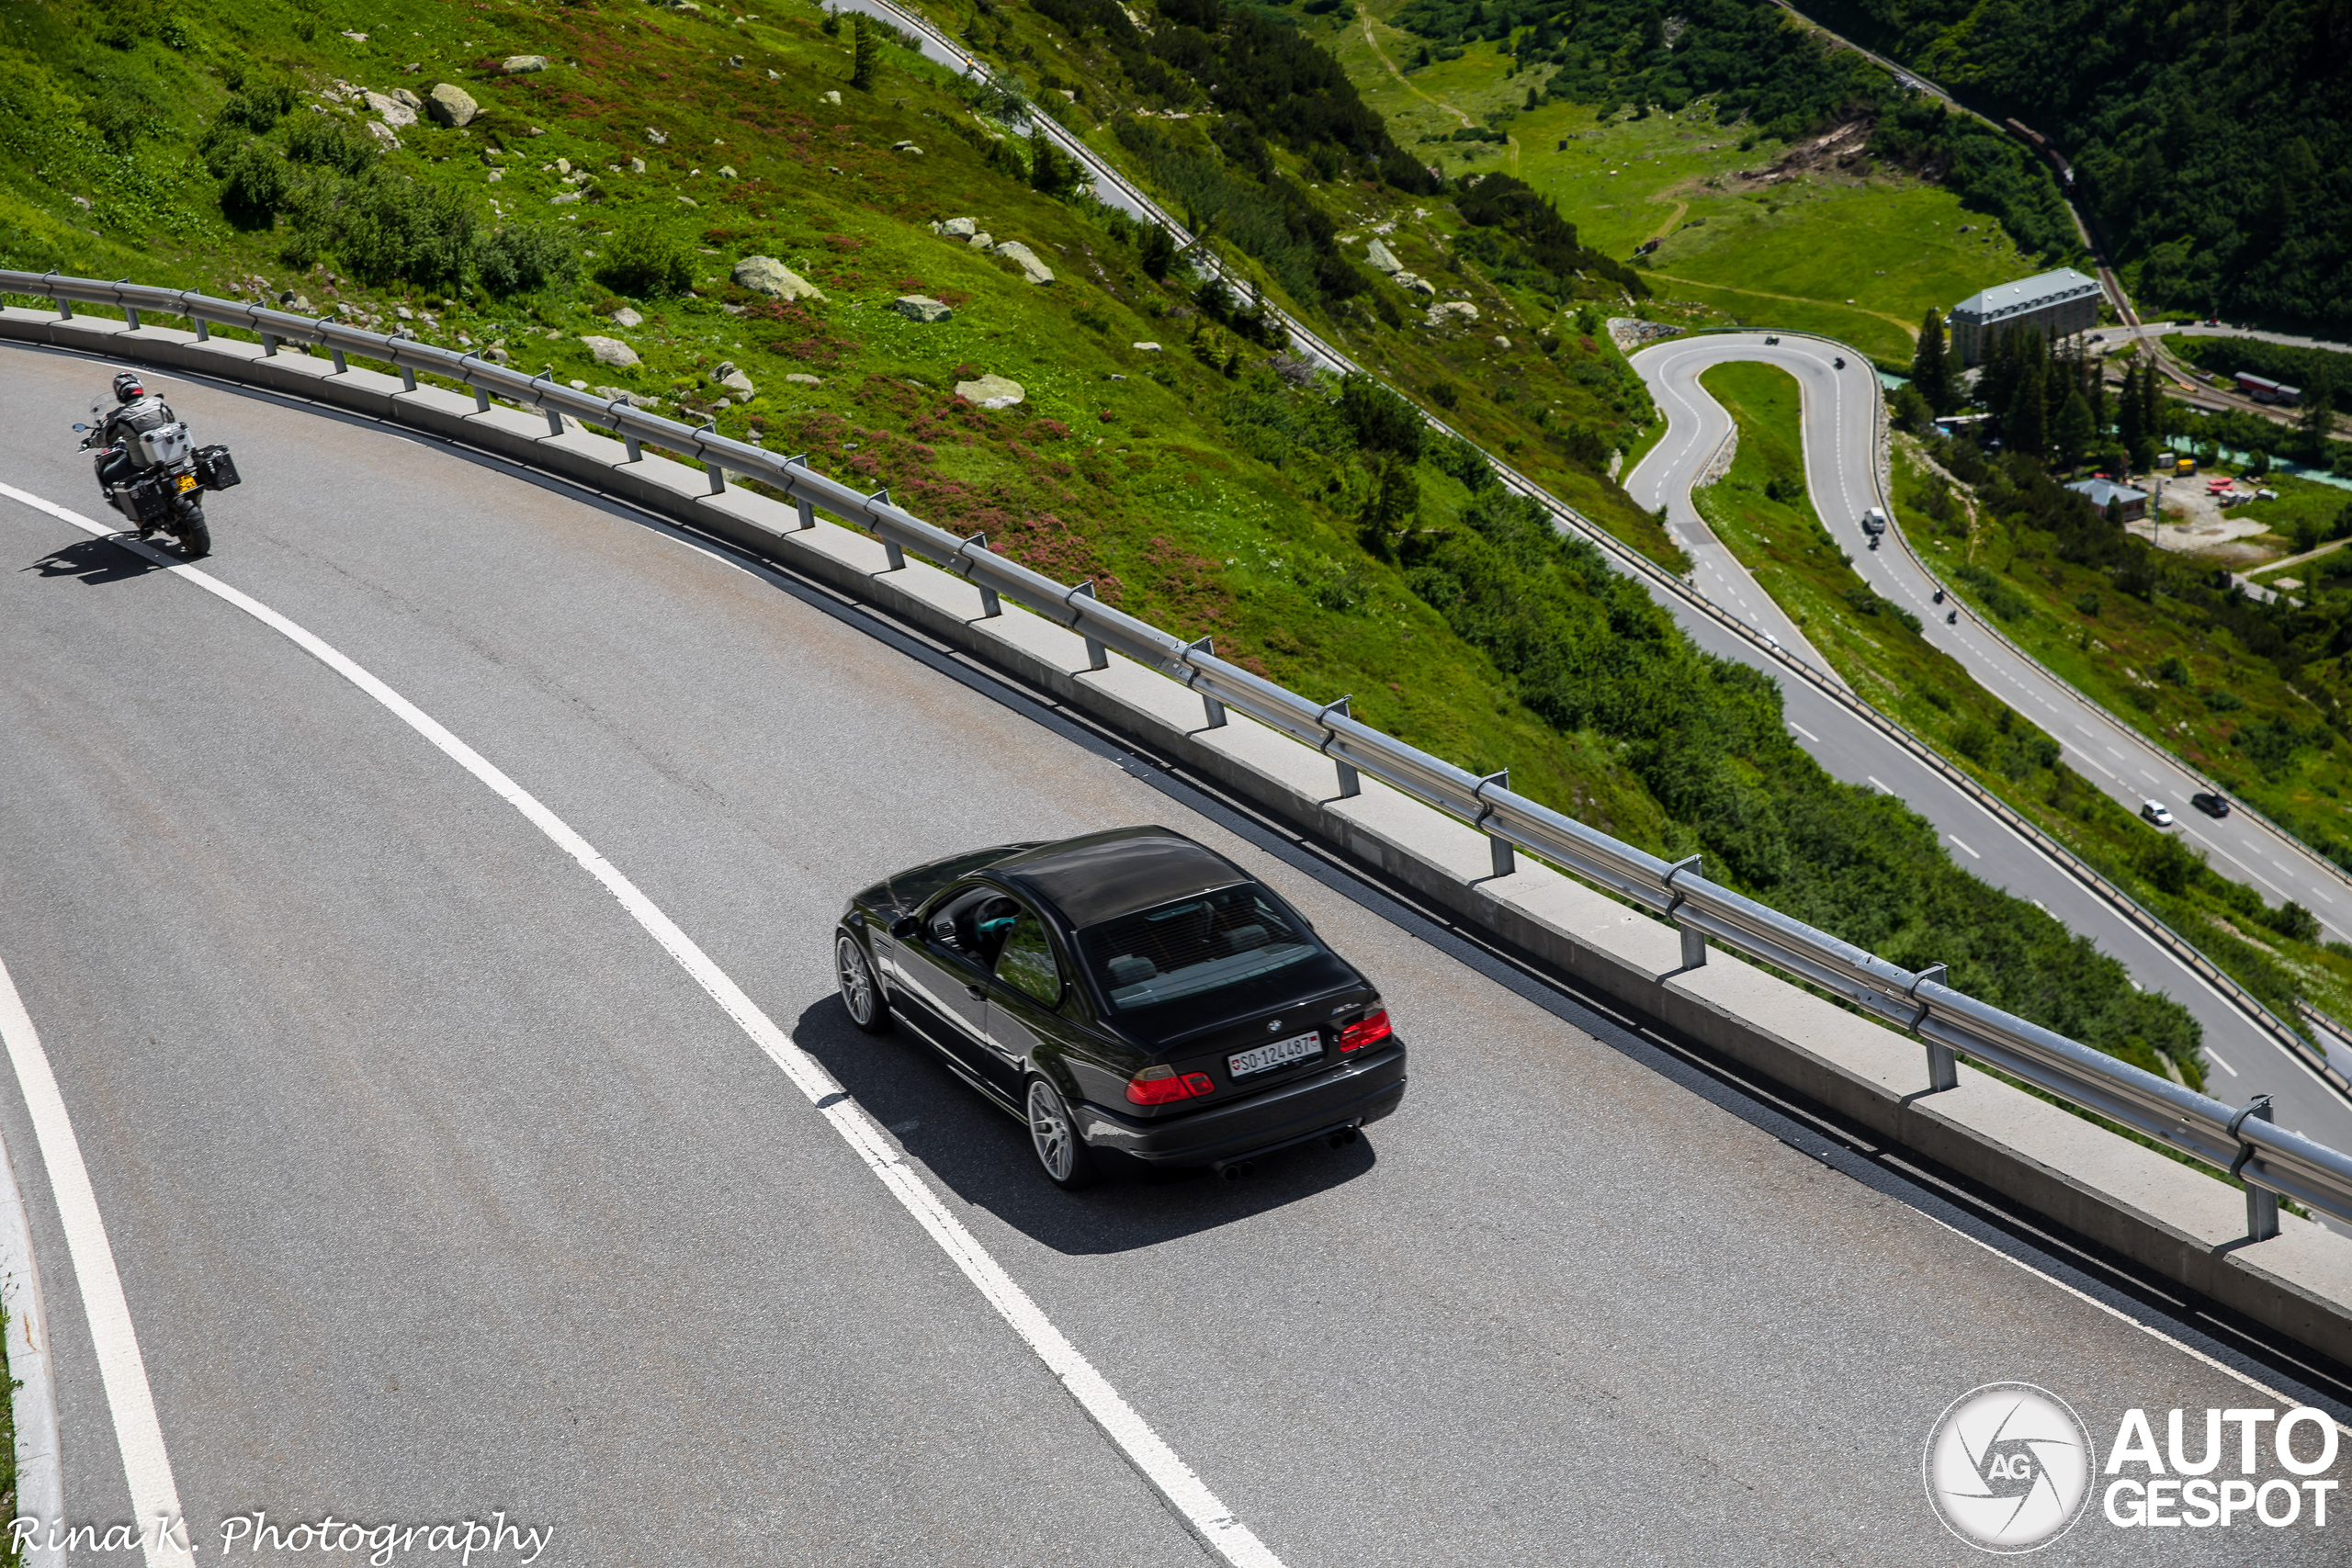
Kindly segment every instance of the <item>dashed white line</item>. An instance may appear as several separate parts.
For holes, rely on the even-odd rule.
[[[2211,1047],[2207,1046],[2204,1050],[2204,1055],[2215,1065],[2233,1077],[2241,1076],[2236,1069]]]
[[[1819,744],[1817,738],[1800,726],[1791,721],[1788,726],[1792,730],[1809,743]]]
[[[1889,787],[1873,776],[1866,775],[1867,782],[1884,794],[1891,795],[1894,793]]]
[[[1976,851],[1956,836],[1948,833],[1947,836],[1951,842],[1969,854],[1973,858],[1979,859],[1983,858],[1980,852]]]
[[[511,806],[610,892],[634,919],[761,1048],[836,1132],[1200,1540],[1236,1568],[1283,1568],[1281,1560],[1233,1515],[1046,1316],[915,1171],[860,1105],[642,891],[550,809],[454,734],[361,666],[295,622],[226,583],[149,547],[119,543],[272,628],[375,700]],[[30,1073],[18,1037],[29,1039],[29,1027],[0,1010],[66,1223],[140,1517],[162,1511],[176,1520],[178,1506],[128,1313],[61,1097],[40,1057]],[[114,530],[2,482],[1,493],[102,538]],[[183,1548],[171,1556],[147,1555],[151,1568],[191,1562]],[[84,1236],[75,1237],[74,1203],[85,1210]],[[119,1370],[106,1363],[108,1344],[123,1360]],[[51,1135],[62,1135],[64,1160],[51,1151]]]

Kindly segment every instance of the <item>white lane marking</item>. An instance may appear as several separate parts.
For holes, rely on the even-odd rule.
[[[1866,781],[1883,794],[1891,795],[1894,793],[1891,788],[1873,776],[1866,775]]]
[[[641,891],[556,814],[451,732],[347,656],[282,615],[214,577],[149,548],[117,540],[270,627],[368,694],[508,803],[606,888],[636,920],[777,1066],[1059,1381],[1086,1413],[1205,1544],[1236,1568],[1283,1568],[1281,1560],[1241,1523],[1055,1325],[910,1166],[848,1093]],[[161,1509],[176,1519],[178,1508],[137,1348],[85,1177],[44,1057],[38,1072],[65,1140],[99,1253],[87,1266],[69,1217],[69,1237],[106,1365],[98,1304],[91,1296],[91,1277],[102,1267],[131,1369],[138,1373],[135,1415],[143,1412],[147,1436],[137,1451],[111,1370],[107,1382],[141,1518]],[[2,482],[0,493],[99,536],[111,537],[114,530]],[[6,1044],[17,1062],[62,1206],[65,1189],[13,1026]],[[150,1552],[151,1568],[192,1562],[185,1553],[162,1559]]]
[[[2208,1045],[2204,1050],[2204,1054],[2208,1059],[2233,1077],[2241,1076],[2236,1069]]]
[[[1818,739],[1802,727],[1791,721],[1789,728],[1809,743],[1819,744]]]
[[[192,1568],[193,1556],[176,1529],[181,1522],[180,1503],[142,1355],[89,1175],[49,1059],[4,962],[0,962],[0,1035],[16,1072],[32,1122],[81,1293],[137,1521],[148,1527],[141,1543],[148,1568]]]
[[[1951,842],[1971,855],[1972,858],[1982,859],[1982,855],[1955,835],[1948,833],[1947,836]]]
[[[2297,1407],[2301,1404],[2250,1376],[2102,1301],[1996,1247],[1931,1214],[1927,1219],[2063,1292],[2275,1401],[2281,1409]],[[2352,1427],[2338,1422],[2339,1431],[2352,1436]]]

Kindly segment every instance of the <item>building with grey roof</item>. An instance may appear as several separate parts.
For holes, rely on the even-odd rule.
[[[2097,324],[2100,288],[2097,281],[2071,268],[2060,269],[1985,289],[1955,305],[1948,316],[1951,344],[1964,366],[1982,363],[1997,335],[2020,330],[2037,332],[2047,343],[2085,331]]]
[[[2086,497],[2103,513],[2111,502],[2120,503],[2120,516],[2127,523],[2145,519],[2150,498],[2147,493],[2098,477],[2066,484],[2064,488]]]

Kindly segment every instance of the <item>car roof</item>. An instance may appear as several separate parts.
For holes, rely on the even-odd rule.
[[[1074,927],[1085,927],[1192,895],[1248,881],[1248,876],[1225,858],[1164,827],[1136,827],[1092,834],[1045,845],[1016,854],[989,869],[1051,904]]]

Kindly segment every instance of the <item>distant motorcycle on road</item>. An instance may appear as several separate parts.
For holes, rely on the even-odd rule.
[[[159,396],[147,392],[136,376],[126,373],[116,377],[112,387],[116,406],[109,411],[103,397],[92,403],[92,423],[72,426],[83,438],[79,450],[95,451],[94,469],[103,500],[134,526],[142,541],[160,531],[175,535],[186,558],[198,558],[210,553],[210,533],[202,504],[203,491],[228,490],[241,479],[226,446],[195,446],[191,433]]]

